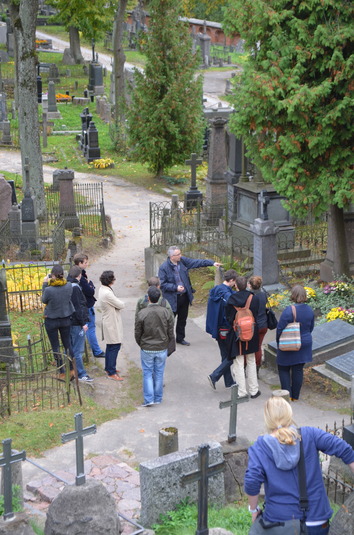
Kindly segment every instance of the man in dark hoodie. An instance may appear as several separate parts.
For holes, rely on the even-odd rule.
[[[71,283],[73,291],[72,292],[71,300],[75,309],[74,313],[72,315],[72,323],[70,329],[70,337],[73,355],[75,359],[78,376],[78,380],[81,382],[92,382],[93,380],[87,373],[83,364],[83,355],[85,343],[85,334],[88,329],[88,322],[89,318],[86,300],[79,283],[81,278],[81,268],[75,265],[70,268],[67,280]]]
[[[223,375],[224,379],[225,387],[229,388],[235,384],[230,369],[232,361],[228,359],[227,334],[231,328],[225,316],[225,306],[233,291],[235,285],[237,274],[235,270],[231,269],[224,272],[224,282],[212,288],[209,293],[209,297],[207,307],[206,328],[206,332],[210,334],[217,341],[219,348],[222,362],[208,377],[209,382],[211,387],[216,391],[216,383]]]

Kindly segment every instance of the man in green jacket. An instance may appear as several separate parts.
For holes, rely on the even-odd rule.
[[[143,373],[143,387],[144,401],[143,406],[147,407],[161,403],[163,395],[163,378],[167,355],[167,348],[174,336],[174,318],[170,311],[158,302],[162,292],[155,286],[150,286],[147,293],[149,302],[148,306],[139,311],[135,323],[135,339],[141,350],[141,361]]]

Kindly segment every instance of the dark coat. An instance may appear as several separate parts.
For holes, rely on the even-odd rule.
[[[68,276],[68,281],[71,282],[73,289],[71,300],[74,306],[75,310],[72,316],[72,325],[78,326],[83,326],[87,324],[89,320],[89,316],[88,311],[87,302],[82,290],[77,279]]]
[[[157,303],[151,304],[139,311],[135,323],[135,340],[142,350],[151,351],[161,351],[167,349],[171,341],[174,337],[174,318],[170,311],[165,307]]]
[[[175,266],[171,261],[169,257],[160,267],[158,274],[160,281],[160,287],[164,297],[169,302],[174,313],[177,311],[177,287],[175,273]],[[190,269],[213,266],[215,261],[206,259],[205,260],[197,259],[193,259],[182,256],[180,261],[178,262],[180,278],[185,289],[190,303],[192,303],[194,290],[192,288],[188,273]]]
[[[92,308],[96,302],[96,298],[94,297],[95,291],[95,287],[92,281],[88,280],[88,277],[85,270],[82,270],[82,276],[79,283],[82,289],[84,296],[85,296],[88,308]]]
[[[259,301],[258,297],[248,290],[242,290],[233,293],[226,304],[225,314],[228,321],[232,326],[237,310],[233,307],[244,307],[249,296],[249,295],[253,295],[250,306],[250,309],[256,322],[252,339],[248,342],[241,342],[241,353],[240,350],[240,342],[236,339],[236,335],[233,329],[230,330],[227,340],[228,346],[229,359],[233,359],[240,354],[246,355],[245,354],[255,353],[259,347],[259,335],[257,321],[259,306]]]
[[[233,293],[232,288],[223,283],[216,286],[210,290],[207,307],[206,326],[206,332],[212,335],[213,338],[217,340],[219,337],[219,327],[231,328],[225,316],[225,307],[228,300]]]
[[[300,324],[301,346],[300,351],[282,351],[277,348],[277,364],[285,366],[309,362],[312,361],[312,331],[314,327],[314,313],[310,306],[305,303],[295,304],[296,310],[296,319]],[[293,322],[293,316],[291,306],[287,306],[282,313],[277,326],[276,335],[276,340],[278,344],[280,335],[283,330],[289,323]]]

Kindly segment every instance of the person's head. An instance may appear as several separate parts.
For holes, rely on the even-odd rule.
[[[276,437],[280,443],[289,445],[294,444],[299,435],[295,427],[292,409],[289,403],[283,397],[272,397],[267,400],[264,409],[264,417],[266,428],[268,433]]]
[[[148,287],[152,287],[153,286],[159,288],[160,286],[160,279],[158,277],[154,276],[152,277],[151,277],[147,280],[148,286]]]
[[[180,260],[181,256],[181,252],[179,248],[180,247],[174,246],[169,247],[169,248],[167,252],[168,256],[172,262],[176,262]]]
[[[241,291],[246,289],[247,285],[247,277],[241,276],[237,276],[236,279],[236,285],[238,290]]]
[[[291,293],[291,300],[296,303],[303,303],[307,301],[307,296],[306,291],[304,287],[300,285],[296,285],[292,288]]]
[[[103,286],[111,286],[116,279],[115,280],[114,272],[110,270],[107,270],[102,273],[100,277],[100,281]]]
[[[262,277],[258,276],[253,276],[251,277],[250,278],[248,282],[252,290],[258,290],[262,285]]]
[[[64,277],[64,271],[62,266],[58,264],[55,264],[52,269],[51,272],[51,277],[57,279],[63,279]]]
[[[224,279],[226,282],[235,281],[238,275],[236,271],[232,269],[225,271],[224,275]]]
[[[149,300],[152,303],[157,303],[161,295],[161,293],[160,289],[155,286],[150,286],[147,293]]]
[[[78,265],[74,265],[70,268],[69,272],[69,276],[74,279],[81,278],[82,271],[80,267]]]
[[[75,253],[73,260],[75,265],[80,266],[81,269],[86,269],[86,268],[88,265],[88,256],[85,254],[81,253],[77,253],[76,255]]]

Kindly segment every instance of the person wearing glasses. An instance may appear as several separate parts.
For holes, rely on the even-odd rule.
[[[160,280],[163,296],[170,304],[175,317],[177,317],[176,328],[176,342],[186,346],[191,344],[185,340],[185,329],[188,315],[189,307],[192,303],[194,290],[192,287],[188,271],[192,269],[211,266],[219,267],[221,264],[208,259],[194,259],[183,256],[180,250],[177,246],[171,246],[167,252],[168,258],[159,268],[158,276]]]

